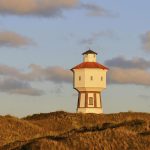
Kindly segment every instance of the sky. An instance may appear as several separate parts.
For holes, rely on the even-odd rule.
[[[5,115],[9,114],[18,117],[22,117],[36,113],[44,113],[61,110],[69,112],[75,112],[77,104],[77,92],[73,89],[71,68],[83,61],[82,53],[90,48],[99,54],[97,56],[97,61],[110,69],[107,73],[107,88],[102,93],[102,101],[104,113],[114,113],[131,111],[138,112],[150,112],[150,12],[149,8],[150,4],[150,0],[126,0],[122,1],[118,0],[59,0],[55,1],[51,0],[0,0],[0,115]]]

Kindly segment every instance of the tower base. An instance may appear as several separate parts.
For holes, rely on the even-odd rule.
[[[99,114],[103,113],[102,105],[101,100],[101,93],[98,91],[81,91],[81,92],[79,91],[78,99],[77,112],[78,113],[94,113]]]
[[[103,112],[102,108],[77,108],[77,113],[91,113],[102,114]]]

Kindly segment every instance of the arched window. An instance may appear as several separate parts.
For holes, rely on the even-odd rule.
[[[101,81],[103,81],[103,77],[101,75]]]
[[[91,80],[93,80],[93,76],[91,76]]]

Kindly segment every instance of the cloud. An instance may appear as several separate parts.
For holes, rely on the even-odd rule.
[[[0,91],[3,92],[11,94],[19,94],[23,95],[36,96],[41,96],[43,93],[43,91],[30,87],[32,86],[27,82],[11,78],[1,78],[0,81]]]
[[[66,70],[60,67],[56,66],[55,66],[44,68],[39,65],[38,65],[33,64],[29,66],[30,70],[31,71],[26,74],[21,74],[21,76],[20,77],[26,80],[45,80],[50,81],[56,83],[70,83],[72,80],[72,74],[70,70]]]
[[[54,83],[68,83],[72,82],[72,74],[70,70],[66,70],[60,67],[55,66],[57,67],[51,66],[53,67],[47,67],[45,68],[39,65],[33,64],[32,63],[29,67],[30,71],[29,69],[28,72],[22,72],[16,68],[5,65],[0,65],[0,75],[3,76],[12,77],[20,80],[27,81],[43,81],[45,80],[50,81]]]
[[[14,32],[8,31],[4,31],[2,32],[1,30],[0,35],[0,47],[19,47],[26,46],[33,43],[32,40],[28,38],[18,34]]]
[[[51,0],[0,0],[0,14],[3,15],[19,15],[23,16],[25,15],[36,16],[53,17],[58,17],[62,16],[62,11],[65,10],[69,9],[76,6],[78,4],[78,0],[55,0],[57,1]]]
[[[130,60],[125,59],[124,57],[118,57],[105,61],[105,63],[108,67],[109,65],[110,70],[108,72],[108,78],[107,78],[109,83],[112,84],[133,84],[138,85],[149,86],[150,84],[150,70],[149,72],[150,65],[150,61],[148,61],[142,58],[134,58]]]
[[[150,84],[150,72],[145,70],[137,69],[132,69],[116,68],[111,68],[108,73],[108,82],[111,84],[133,84],[138,85],[149,86]]]
[[[60,93],[62,90],[62,83],[72,83],[72,74],[70,70],[66,70],[60,67],[47,67],[45,68],[39,65],[33,64],[32,63],[29,67],[29,70],[25,72],[21,71],[18,69],[5,65],[0,65],[0,91],[3,92],[11,94],[18,94],[34,96],[40,96],[44,94],[45,93],[41,90],[36,89],[31,86],[30,82],[39,81],[48,81],[52,82],[56,84],[56,86],[51,92]]]
[[[113,32],[111,31],[103,31],[99,32],[91,34],[91,36],[87,38],[80,40],[80,44],[85,44],[92,45],[97,39],[101,37],[105,37],[112,38],[113,36]]]
[[[125,57],[118,56],[120,57],[113,58],[109,60],[105,61],[105,64],[108,66],[113,67],[124,68],[128,69],[130,68],[134,68],[139,69],[137,68],[142,69],[146,69],[150,68],[150,61],[148,61],[142,58],[134,58],[130,60],[123,58]]]
[[[87,10],[88,11],[87,16],[112,16],[112,14],[107,10],[100,6],[93,3],[82,3],[81,2],[80,7]]]
[[[55,0],[57,1],[51,0],[0,0],[0,14],[3,15],[9,15],[24,16],[49,17],[62,17],[63,15],[63,11],[72,9],[76,9],[83,10],[83,9],[87,11],[87,16],[109,16],[113,16],[109,11],[100,6],[93,3],[82,3],[81,0]]]
[[[141,39],[143,48],[146,52],[150,52],[150,31],[147,31],[147,32],[142,35],[141,34]]]

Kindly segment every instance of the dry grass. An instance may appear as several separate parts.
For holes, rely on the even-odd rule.
[[[38,114],[24,118],[20,119],[10,116],[0,117],[0,145],[2,150],[9,150],[13,149],[20,150],[50,150],[48,149],[56,150],[54,149],[69,150],[89,149],[94,150],[150,150],[150,113],[123,113],[103,115],[91,114],[82,114],[70,113],[59,111],[61,112],[54,112],[46,114]]]

